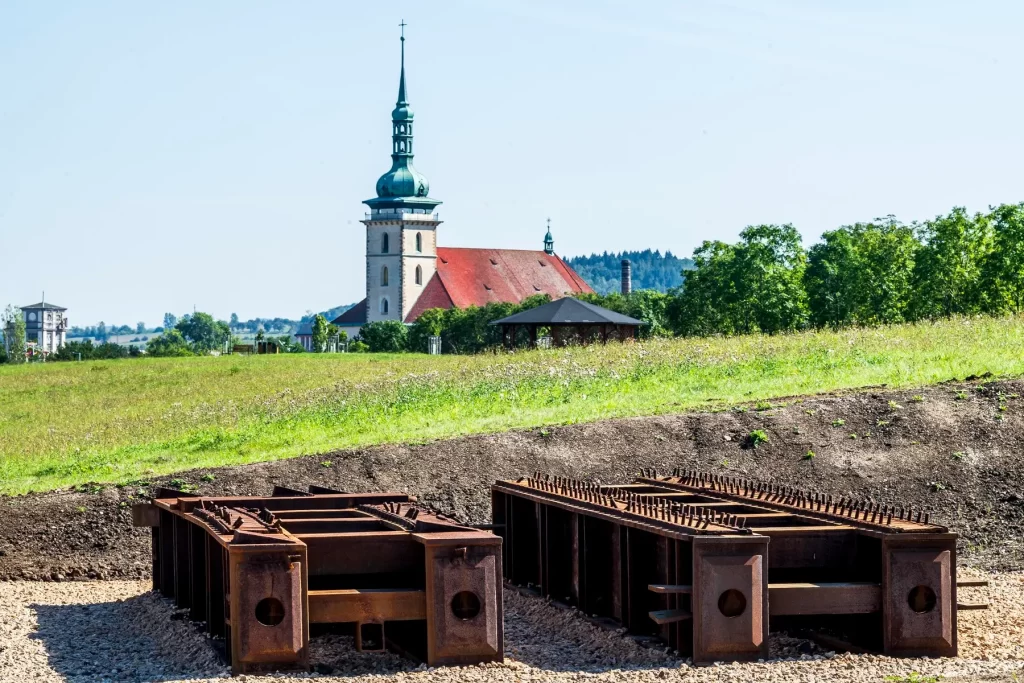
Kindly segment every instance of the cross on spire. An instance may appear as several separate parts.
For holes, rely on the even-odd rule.
[[[404,21],[404,19],[402,19],[400,24],[399,24],[401,31],[401,40],[404,40],[404,28],[407,24]]]

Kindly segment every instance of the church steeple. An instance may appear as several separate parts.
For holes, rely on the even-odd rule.
[[[550,228],[550,223],[551,221],[549,217],[547,220],[547,231],[544,240],[544,250],[546,254],[553,255],[554,253],[554,242],[552,234]]]
[[[392,168],[378,179],[376,186],[377,198],[365,201],[372,209],[412,206],[431,211],[441,202],[428,198],[429,183],[424,175],[416,170],[412,164],[413,154],[413,129],[414,115],[408,101],[404,57],[404,29],[405,25],[404,20],[400,25],[403,31],[400,37],[401,51],[400,77],[397,101],[392,113]]]

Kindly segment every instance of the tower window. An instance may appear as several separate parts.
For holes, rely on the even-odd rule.
[[[422,234],[418,232],[415,237],[415,248],[417,252],[422,252]]]
[[[415,284],[420,285],[422,284],[422,270],[421,266],[417,265],[415,271]]]
[[[387,266],[383,266],[381,272],[381,286],[388,286],[389,282],[389,275]]]
[[[380,301],[380,314],[387,314],[389,311],[389,302],[387,297],[382,297]]]
[[[383,233],[381,241],[381,253],[389,253],[389,237],[388,233]]]

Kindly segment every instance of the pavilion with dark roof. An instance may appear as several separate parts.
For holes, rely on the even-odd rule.
[[[644,322],[600,306],[569,297],[566,297],[489,323],[502,326],[504,344],[511,348],[515,346],[516,334],[520,327],[529,331],[530,346],[537,346],[538,328],[549,328],[554,346],[563,346],[569,343],[587,343],[598,340],[606,343],[610,339],[624,340],[636,338],[639,328]]]

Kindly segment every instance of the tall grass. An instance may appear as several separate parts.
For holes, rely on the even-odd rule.
[[[474,356],[374,355],[315,355],[125,360],[0,367],[0,492],[11,494],[97,481],[107,482],[164,474],[188,468],[259,461],[378,443],[426,440],[456,435],[621,416],[653,414],[876,384],[912,386],[988,372],[1001,376],[1024,374],[1024,317],[974,319],[836,332],[814,332],[772,337],[654,340],[644,343]]]

